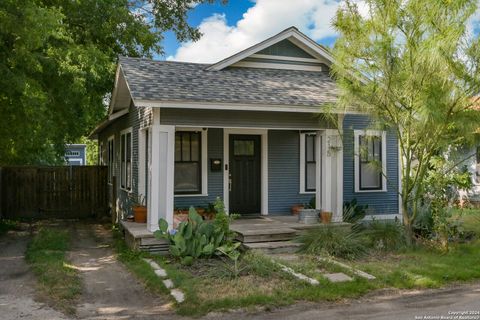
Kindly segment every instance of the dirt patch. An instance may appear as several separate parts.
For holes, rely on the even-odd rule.
[[[65,315],[51,308],[41,301],[35,292],[36,281],[24,259],[24,255],[27,244],[30,238],[28,232],[9,232],[8,235],[0,237],[0,314],[2,319],[30,319],[34,320],[51,319],[68,319]]]
[[[116,258],[111,246],[112,242],[111,233],[101,225],[77,223],[70,227],[72,234],[72,248],[68,258],[74,268],[80,271],[83,284],[83,290],[77,308],[77,317],[84,319],[157,319],[171,319],[175,317],[171,299],[167,296],[162,297],[147,292],[144,287]]]

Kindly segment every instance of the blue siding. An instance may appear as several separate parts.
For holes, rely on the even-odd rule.
[[[374,215],[377,214],[399,214],[398,203],[398,143],[395,135],[392,131],[387,132],[387,192],[369,192],[355,193],[354,184],[354,134],[353,130],[358,129],[365,129],[371,127],[371,122],[368,116],[358,115],[347,115],[344,120],[344,135],[343,139],[344,147],[344,201],[350,201],[356,197],[359,204],[367,204],[369,207],[369,213]]]
[[[208,155],[207,154],[208,168],[208,196],[203,196],[175,197],[174,204],[175,208],[187,208],[191,206],[207,206],[207,204],[211,202],[213,203],[217,197],[223,198],[223,170],[212,172],[210,169],[210,158],[217,158],[222,159],[222,165],[223,163],[223,129],[210,128],[208,131],[207,137],[208,141],[207,149]]]
[[[268,183],[269,187],[269,213],[273,215],[284,214],[290,214],[290,209],[292,205],[308,203],[314,194],[299,194],[300,184],[300,144],[300,136],[298,131],[291,131],[271,130],[268,134],[268,161],[269,179]]]

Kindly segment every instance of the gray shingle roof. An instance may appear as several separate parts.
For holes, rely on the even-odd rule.
[[[317,106],[335,101],[337,92],[336,85],[327,72],[247,68],[229,68],[219,71],[207,71],[208,64],[200,64],[164,61],[156,61],[147,59],[120,57],[120,63],[134,100],[202,102],[278,105]]]

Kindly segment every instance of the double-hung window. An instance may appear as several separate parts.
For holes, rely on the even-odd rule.
[[[202,194],[202,133],[198,131],[177,131],[175,134],[175,160],[174,183],[174,193],[178,195],[187,194]]]
[[[108,182],[111,183],[114,175],[114,136],[112,136],[108,138],[107,147],[107,156],[108,174]]]
[[[131,129],[126,129],[128,130],[122,132],[120,137],[121,165],[121,188],[127,190],[131,190],[132,176],[132,134]]]
[[[386,151],[386,137],[385,132],[380,131],[362,130],[355,130],[355,136],[355,191],[357,192],[380,191],[386,191]]]
[[[476,155],[475,178],[475,182],[476,184],[480,184],[480,146],[477,146],[476,149]]]
[[[301,133],[300,136],[301,141],[300,146],[300,184],[300,193],[314,193],[316,190],[316,179],[317,181],[316,170],[317,163],[316,154],[317,154],[316,135],[315,133]]]

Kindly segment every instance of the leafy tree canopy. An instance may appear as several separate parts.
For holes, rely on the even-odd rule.
[[[0,96],[0,164],[43,164],[61,162],[65,143],[77,141],[82,135],[86,135],[105,114],[105,103],[112,88],[116,61],[118,55],[151,57],[154,53],[162,53],[162,32],[172,29],[180,41],[197,40],[200,36],[199,31],[187,24],[187,12],[197,4],[215,0],[142,0],[3,0],[0,9]]]
[[[404,222],[409,232],[418,212],[418,207],[425,190],[425,179],[433,158],[452,145],[460,144],[472,139],[479,122],[479,112],[472,109],[473,97],[480,93],[480,40],[469,33],[468,24],[477,8],[477,0],[366,0],[366,13],[361,12],[353,1],[347,0],[335,16],[334,25],[340,34],[334,49],[335,62],[334,69],[341,91],[341,103],[344,107],[355,106],[372,114],[376,125],[395,131],[399,142],[402,167],[402,189],[398,191],[402,196]]]

